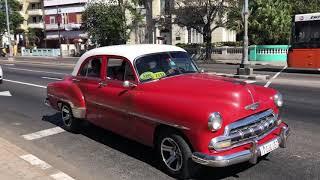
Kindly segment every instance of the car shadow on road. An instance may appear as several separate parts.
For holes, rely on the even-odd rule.
[[[107,146],[129,156],[139,160],[152,166],[157,169],[161,170],[158,165],[157,159],[153,149],[147,146],[141,144],[113,133],[109,131],[96,126],[86,121],[82,123],[81,129],[79,133],[91,139]],[[254,166],[246,162],[241,164],[235,165],[223,168],[201,167],[198,172],[193,179],[205,180],[222,179],[230,177],[238,178],[239,176],[238,174]],[[42,120],[54,124],[54,125],[62,127],[61,113],[56,113],[48,116],[43,116]]]

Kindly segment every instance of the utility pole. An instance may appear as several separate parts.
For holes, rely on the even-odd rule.
[[[249,9],[249,0],[244,0],[243,16],[244,22],[244,30],[243,47],[243,54],[242,61],[239,68],[237,70],[237,74],[240,75],[251,75],[253,74],[253,70],[254,69],[250,68],[250,64],[248,59],[249,49],[248,31],[248,27]]]
[[[59,10],[58,6],[56,6],[57,12],[57,17],[58,31],[59,44],[60,54],[60,58],[62,58],[62,54],[61,41],[60,24],[61,25],[60,19],[63,20],[61,19],[63,18],[59,17],[60,13],[60,8]]]
[[[8,60],[13,60],[13,54],[12,50],[13,52],[11,40],[10,28],[9,13],[7,0],[5,0],[6,14],[7,30],[8,39],[9,47],[9,55]]]

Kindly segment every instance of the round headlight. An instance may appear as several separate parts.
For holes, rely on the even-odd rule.
[[[278,93],[274,95],[274,102],[278,107],[282,107],[283,105],[283,99],[282,95],[278,92]]]
[[[219,130],[222,126],[222,118],[219,112],[213,112],[215,113],[211,113],[208,120],[208,127],[210,131],[215,131]]]

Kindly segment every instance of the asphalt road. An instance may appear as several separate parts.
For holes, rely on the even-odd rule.
[[[10,91],[11,97],[0,96],[0,136],[28,151],[73,177],[86,180],[93,179],[172,179],[157,168],[152,149],[109,132],[100,128],[87,124],[79,134],[65,132],[29,141],[20,136],[55,127],[61,124],[59,114],[42,104],[46,93],[45,85],[50,82],[60,79],[66,74],[71,72],[70,68],[54,66],[26,65],[14,65],[8,64],[3,66],[5,79],[4,84],[0,85],[0,91]],[[316,73],[282,72],[280,76],[272,81],[270,87],[277,89],[284,95],[285,103],[282,113],[283,120],[288,123],[292,131],[287,149],[279,149],[269,155],[266,159],[262,159],[258,164],[252,165],[245,163],[225,168],[211,168],[203,167],[196,179],[300,179],[320,179],[320,104],[320,74]],[[217,72],[228,72],[235,71],[234,67],[229,65],[216,65],[211,68]],[[261,74],[268,74],[272,76],[282,68],[258,67],[264,69],[255,71]],[[263,82],[251,82],[261,85],[267,84]]]

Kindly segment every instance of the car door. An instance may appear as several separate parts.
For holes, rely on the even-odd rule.
[[[79,71],[76,77],[73,77],[73,83],[74,83],[80,88],[84,98],[86,105],[86,119],[91,122],[95,124],[99,124],[99,121],[102,117],[101,109],[97,103],[97,99],[100,97],[97,94],[102,86],[104,86],[103,82],[104,73],[106,72],[102,71],[102,70],[105,65],[104,62],[105,56],[93,56],[86,59],[81,66]]]
[[[105,87],[99,89],[99,98],[97,99],[98,103],[102,109],[103,117],[101,121],[100,121],[102,126],[112,131],[120,134],[127,137],[130,137],[130,122],[128,112],[129,107],[131,103],[132,95],[130,88],[124,87],[122,83],[126,80],[132,81],[131,82],[136,84],[136,79],[133,68],[130,62],[126,59],[121,57],[113,56],[108,56],[105,70],[106,74]]]

